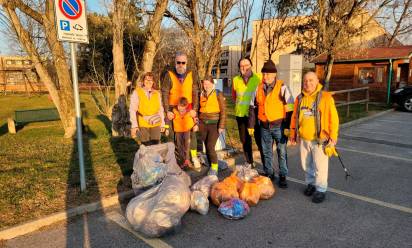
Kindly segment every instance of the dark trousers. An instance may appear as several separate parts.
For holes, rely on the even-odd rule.
[[[190,131],[190,150],[197,150],[197,141],[196,132]],[[170,142],[175,142],[176,147],[177,145],[175,141],[176,140],[175,133],[173,129],[173,124],[171,121],[169,129],[169,135],[167,141]]]
[[[252,164],[253,164],[252,142],[252,140],[248,132],[248,117],[236,117],[236,119],[238,126],[240,141],[242,142],[245,158],[246,156],[246,162]],[[261,136],[260,129],[258,125],[257,125],[253,128],[255,129],[254,134],[255,141],[261,156],[262,164],[264,164],[264,157],[262,151]]]
[[[200,121],[199,130],[201,135],[201,139],[205,145],[206,149],[206,153],[209,163],[218,163],[218,160],[215,148],[216,143],[219,136],[218,129],[218,123],[210,124],[205,124],[204,122]]]
[[[176,132],[174,133],[176,149],[175,150],[177,161],[180,166],[184,165],[185,160],[189,160],[190,158],[190,151],[191,131],[186,131],[188,132]]]

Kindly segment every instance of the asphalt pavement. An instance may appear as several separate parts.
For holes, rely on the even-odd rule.
[[[0,246],[11,247],[148,247],[333,247],[412,247],[412,114],[403,112],[391,112],[376,118],[341,130],[338,145],[338,151],[353,177],[346,180],[338,158],[331,158],[329,169],[329,190],[325,202],[316,205],[302,193],[305,187],[303,173],[300,167],[297,147],[289,147],[289,188],[285,190],[276,188],[275,196],[269,200],[259,202],[245,219],[235,221],[225,219],[218,214],[216,206],[211,206],[208,215],[204,216],[189,211],[182,219],[182,223],[177,232],[158,239],[146,239],[138,233],[131,231],[122,214],[122,208],[116,207],[77,217],[66,222],[47,227],[33,233],[3,242]]]

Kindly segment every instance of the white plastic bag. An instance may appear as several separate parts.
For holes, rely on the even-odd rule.
[[[254,178],[258,176],[259,176],[257,170],[249,168],[242,166],[236,166],[235,173],[236,171],[237,178],[238,176],[241,180],[245,182],[249,182]]]
[[[191,186],[191,190],[194,191],[200,191],[207,197],[209,197],[210,193],[210,189],[212,185],[216,182],[218,182],[218,177],[215,175],[209,175],[204,177]]]
[[[209,207],[209,202],[208,198],[203,192],[196,190],[191,193],[191,196],[190,209],[199,213],[203,215],[205,215],[208,213]]]
[[[134,229],[149,237],[159,237],[174,230],[180,223],[182,216],[186,213],[190,206],[190,201],[191,193],[185,177],[181,175],[187,173],[183,172],[179,175],[169,175],[165,177],[162,183],[150,189],[131,200],[126,209],[126,217],[127,219]]]

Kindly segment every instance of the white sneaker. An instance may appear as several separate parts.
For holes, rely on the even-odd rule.
[[[198,157],[194,157],[193,156],[192,161],[194,168],[201,168],[201,164],[199,158]]]

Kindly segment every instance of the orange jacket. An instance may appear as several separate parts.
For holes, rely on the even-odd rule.
[[[194,127],[195,123],[188,110],[183,116],[175,107],[172,112],[176,115],[175,116],[173,120],[173,126],[174,132],[185,132],[189,131]]]

